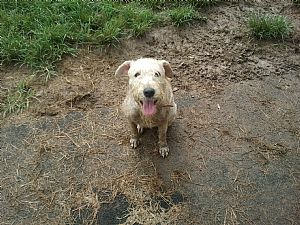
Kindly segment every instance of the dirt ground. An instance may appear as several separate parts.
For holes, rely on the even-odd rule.
[[[58,75],[45,85],[37,81],[34,85],[37,95],[30,109],[18,115],[14,115],[1,121],[0,164],[0,224],[7,224],[164,224],[200,224],[204,225],[271,224],[277,225],[300,224],[299,185],[300,160],[299,155],[300,143],[300,11],[287,1],[270,1],[242,2],[238,4],[225,4],[203,11],[208,18],[208,24],[194,24],[181,28],[167,27],[155,29],[142,39],[126,39],[117,47],[106,51],[83,49],[77,57],[66,57],[58,66]],[[127,77],[114,77],[114,71],[123,61],[141,57],[152,57],[169,60],[176,75],[172,82],[179,111],[178,118],[167,133],[171,152],[166,159],[159,157],[156,130],[146,130],[140,147],[135,151],[129,148],[129,130],[120,109],[120,105],[126,93]],[[250,13],[257,9],[286,16],[293,21],[296,29],[292,39],[285,41],[260,41],[249,38],[245,20]],[[31,73],[25,68],[12,68],[1,68],[0,75],[2,88],[11,88],[15,81]]]

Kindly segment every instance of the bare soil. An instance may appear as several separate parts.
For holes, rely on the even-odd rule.
[[[167,27],[156,29],[140,39],[125,39],[119,46],[103,51],[96,49],[82,49],[78,57],[66,57],[58,66],[58,75],[45,85],[38,81],[34,85],[38,97],[28,111],[2,120],[0,134],[0,180],[0,224],[204,224],[272,224],[276,225],[299,224],[300,120],[300,9],[293,6],[290,2],[277,0],[221,4],[202,13],[208,17],[208,24],[194,24],[181,28]],[[146,130],[140,147],[136,151],[129,148],[129,129],[119,107],[126,93],[127,77],[114,77],[114,71],[123,61],[141,57],[151,57],[169,60],[176,75],[172,82],[179,109],[178,118],[167,134],[171,152],[165,160],[158,155],[157,130]],[[292,20],[296,29],[293,37],[285,41],[257,41],[248,36],[245,19],[254,10],[259,10],[285,15]],[[2,68],[0,72],[2,89],[11,88],[20,77],[30,73],[25,67],[19,68]]]

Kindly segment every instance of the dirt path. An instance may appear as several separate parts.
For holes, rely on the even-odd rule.
[[[268,224],[299,224],[300,115],[300,76],[299,31],[293,39],[283,43],[258,42],[247,37],[244,18],[258,5],[242,3],[225,5],[210,9],[207,13],[209,23],[178,29],[168,27],[155,30],[141,40],[124,40],[120,47],[106,52],[82,50],[78,57],[65,59],[59,66],[59,76],[50,81],[46,87],[37,83],[38,99],[29,110],[18,116],[13,116],[1,122],[0,206],[1,224],[85,224],[92,221],[99,224]],[[136,151],[131,150],[128,145],[129,131],[119,108],[126,92],[127,79],[113,77],[116,66],[125,60],[148,56],[170,60],[176,75],[173,84],[179,109],[178,118],[168,133],[171,155],[163,160],[158,153],[156,130],[147,130],[143,137],[141,147]],[[297,26],[300,21],[300,12],[289,3],[277,1],[272,8],[267,6],[260,9],[278,12],[291,18]],[[21,69],[13,72],[6,70],[0,72],[4,85],[8,85],[25,71]]]

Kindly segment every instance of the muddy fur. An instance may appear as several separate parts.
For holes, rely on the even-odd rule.
[[[129,122],[132,133],[130,141],[131,146],[135,148],[139,145],[142,128],[149,128],[158,127],[159,139],[159,152],[163,157],[167,156],[169,152],[169,148],[167,144],[166,135],[168,127],[173,121],[176,118],[177,106],[174,100],[170,79],[173,75],[170,64],[166,61],[147,58],[143,58],[135,61],[126,61],[116,70],[116,75],[129,75],[129,88],[122,107],[123,111]],[[155,101],[156,112],[152,115],[145,115],[142,108],[142,101],[145,100],[144,91],[147,88],[151,88],[155,90],[153,98]]]

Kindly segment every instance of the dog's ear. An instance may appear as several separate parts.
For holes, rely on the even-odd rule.
[[[128,72],[130,68],[132,61],[125,61],[124,63],[119,66],[115,73],[115,76],[126,75],[128,75]]]
[[[165,60],[161,60],[163,67],[164,68],[166,77],[171,78],[173,77],[173,72],[169,62]]]

